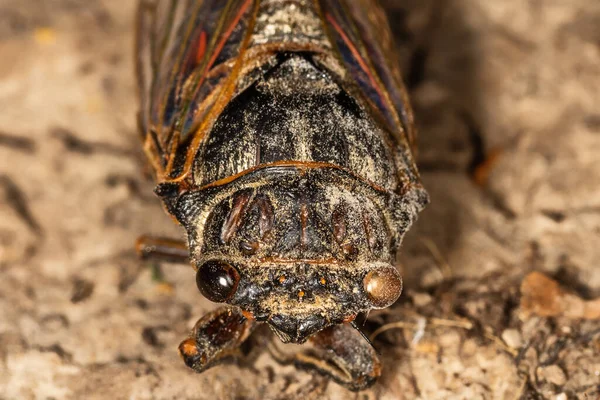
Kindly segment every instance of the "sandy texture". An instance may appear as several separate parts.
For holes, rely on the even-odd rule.
[[[191,269],[167,264],[160,284],[149,267],[137,260],[131,247],[140,233],[181,236],[153,195],[136,129],[136,100],[132,61],[134,0],[0,0],[0,367],[0,399],[282,399],[299,398],[348,399],[595,399],[600,397],[600,321],[569,318],[573,313],[540,318],[519,306],[521,281],[530,271],[540,271],[557,280],[563,289],[588,301],[600,295],[600,1],[386,0],[399,46],[399,56],[409,81],[420,129],[420,166],[432,202],[407,238],[401,259],[408,289],[392,310],[372,314],[365,330],[373,332],[384,324],[397,323],[374,339],[386,365],[383,378],[372,390],[356,395],[311,374],[276,365],[260,346],[251,346],[246,360],[198,375],[187,370],[176,354],[176,347],[197,318],[214,306],[199,296]]]

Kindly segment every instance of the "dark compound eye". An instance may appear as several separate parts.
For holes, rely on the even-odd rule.
[[[199,291],[209,300],[220,303],[230,300],[236,292],[240,277],[238,271],[232,266],[226,262],[218,260],[210,260],[201,265],[197,272],[196,281]]]
[[[400,275],[395,268],[380,268],[371,271],[366,275],[363,282],[364,286],[364,289],[375,308],[384,308],[389,306],[397,300],[402,291],[402,280]]]

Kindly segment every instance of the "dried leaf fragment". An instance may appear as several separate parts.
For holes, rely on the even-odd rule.
[[[585,300],[575,294],[569,292],[560,286],[558,282],[539,272],[533,272],[526,276],[521,285],[521,297],[520,306],[521,310],[526,317],[532,314],[545,317],[557,317],[559,316],[576,319],[580,318],[587,319],[600,319],[600,298],[588,301]]]

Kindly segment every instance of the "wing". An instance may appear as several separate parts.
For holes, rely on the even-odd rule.
[[[255,0],[141,0],[138,15],[138,26],[136,39],[138,83],[141,101],[139,123],[145,142],[145,150],[152,163],[159,181],[183,177],[202,138],[202,128],[219,110],[219,104],[226,103],[240,68],[241,59],[250,39],[257,4]]]
[[[380,119],[394,135],[402,151],[400,155],[410,169],[411,181],[418,180],[418,173],[414,161],[414,153],[416,149],[416,134],[412,112],[397,63],[394,57],[395,50],[393,40],[385,14],[375,0],[319,0],[322,16],[332,43],[337,47],[337,55],[344,68],[346,84],[358,91],[358,95],[367,103],[372,113]]]
[[[299,0],[277,1],[242,0],[141,0],[137,37],[137,65],[141,98],[140,126],[145,139],[145,150],[155,168],[158,181],[181,181],[188,177],[195,155],[217,117],[234,96],[261,76],[273,63],[277,53],[295,51],[311,52],[331,72],[339,77],[345,87],[364,102],[371,112],[393,136],[410,181],[419,180],[413,158],[415,135],[412,114],[397,66],[393,59],[393,43],[385,16],[374,0]]]

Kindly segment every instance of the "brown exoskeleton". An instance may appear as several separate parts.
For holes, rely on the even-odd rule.
[[[189,249],[176,242],[147,239],[140,244],[141,252],[192,260],[200,293],[213,302],[229,304],[199,319],[190,337],[178,347],[185,363],[199,373],[235,353],[259,322],[267,323],[282,342],[303,343],[309,339],[313,347],[291,358],[298,365],[314,368],[355,391],[368,387],[381,374],[381,364],[372,346],[352,323],[358,314],[393,304],[402,292],[402,280],[392,261],[403,236],[429,199],[421,185],[413,159],[414,131],[411,113],[396,65],[390,61],[392,44],[385,17],[374,1],[361,0],[269,0],[189,1],[147,0],[141,4],[138,37],[138,68],[142,98],[140,118],[147,153],[157,173],[157,192],[169,213],[186,229]]]

